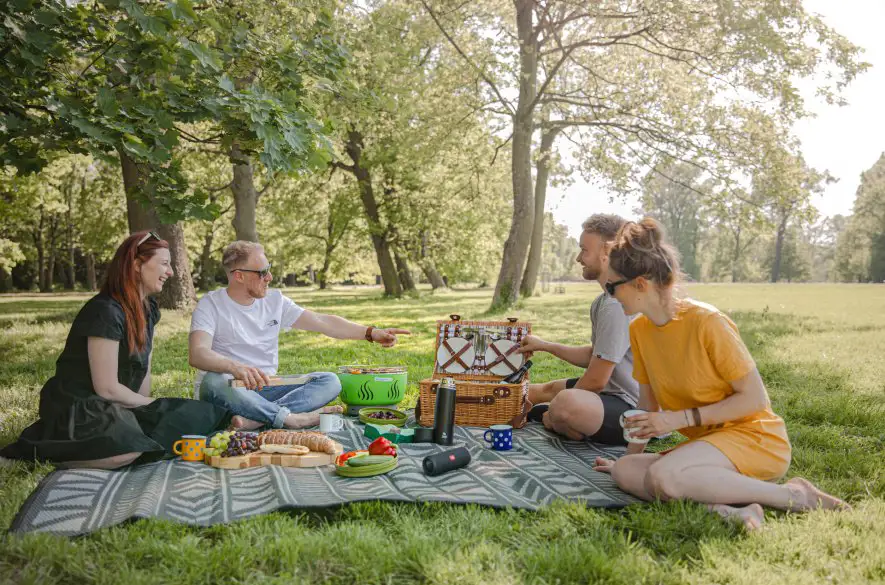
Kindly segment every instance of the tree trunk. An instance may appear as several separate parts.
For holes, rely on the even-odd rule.
[[[72,216],[72,194],[73,188],[69,185],[66,191],[66,199],[67,209],[65,213],[65,218],[66,228],[65,232],[66,240],[65,271],[64,288],[67,290],[73,290],[75,286],[74,240],[74,224]]]
[[[328,272],[331,264],[332,254],[334,247],[327,244],[325,248],[325,251],[323,259],[323,263],[320,269],[317,273],[317,280],[320,290],[326,290],[327,286]]]
[[[433,290],[442,289],[446,288],[445,282],[432,261],[426,258],[419,261],[418,263],[425,276],[431,284]]]
[[[255,187],[252,166],[248,155],[242,152],[238,144],[234,143],[231,149],[229,158],[233,166],[233,178],[231,185],[235,206],[235,214],[232,224],[235,229],[237,239],[255,242],[259,241],[257,232],[256,215],[259,194]]]
[[[401,297],[402,289],[392,257],[389,244],[384,236],[384,231],[382,226],[369,171],[361,166],[361,157],[363,145],[362,134],[355,130],[350,130],[345,148],[349,156],[353,161],[353,165],[344,167],[355,175],[357,179],[361,198],[367,217],[373,245],[376,255],[386,296]]]
[[[47,272],[46,283],[46,292],[52,292],[54,287],[56,266],[57,250],[57,231],[58,221],[57,217],[53,215],[50,220],[49,225],[50,232],[49,233],[48,254],[46,274]]]
[[[88,290],[93,291],[97,288],[95,265],[95,258],[93,253],[90,252],[86,254],[86,286]]]
[[[145,166],[132,160],[121,148],[119,152],[120,157],[125,191],[127,199],[128,223],[130,233],[155,228],[161,238],[168,242],[171,259],[171,267],[175,274],[174,278],[169,279],[158,299],[161,307],[167,309],[188,309],[197,301],[193,284],[182,225],[178,222],[171,224],[161,224],[154,210],[145,207],[138,198],[138,192],[146,186],[147,170]]]
[[[783,247],[786,230],[787,219],[785,216],[778,226],[774,261],[772,266],[771,281],[773,283],[779,282],[783,248]]]
[[[520,49],[520,66],[518,106],[513,118],[512,151],[512,174],[513,208],[510,231],[504,246],[501,265],[492,303],[492,310],[508,307],[515,303],[519,296],[521,280],[531,238],[534,216],[532,201],[531,149],[533,126],[533,102],[536,94],[537,72],[537,48],[533,28],[533,0],[514,0]]]
[[[732,283],[736,283],[738,279],[738,270],[740,258],[741,250],[740,243],[741,245],[741,228],[739,227],[735,233],[735,245],[732,262]]]
[[[212,246],[214,241],[214,224],[211,224],[206,234],[200,256],[200,263],[197,280],[200,290],[206,291],[209,290],[210,278],[209,269],[211,261]]]
[[[7,293],[12,291],[12,278],[10,273],[6,271],[3,267],[0,267],[0,293]]]
[[[533,296],[536,285],[542,259],[544,227],[544,212],[546,197],[546,192],[550,169],[550,156],[552,147],[559,129],[555,128],[546,128],[542,131],[535,183],[534,196],[534,219],[532,231],[530,251],[522,279],[520,294],[525,297]]]
[[[37,268],[38,288],[40,292],[48,292],[48,288],[45,267],[45,238],[44,233],[45,217],[45,213],[42,203],[38,208],[40,212],[40,217],[37,228],[32,233],[32,235],[37,256]]]
[[[397,248],[394,248],[394,256],[398,275],[402,288],[404,292],[412,292],[417,290],[416,286],[406,259],[402,256]]]

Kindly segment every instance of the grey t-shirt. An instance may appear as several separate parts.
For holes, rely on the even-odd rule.
[[[591,341],[593,348],[593,355],[616,364],[606,388],[602,393],[617,395],[632,406],[636,406],[639,396],[639,385],[633,377],[633,356],[630,344],[629,327],[631,320],[624,312],[621,304],[613,297],[604,292],[592,302],[590,314],[592,328]]]

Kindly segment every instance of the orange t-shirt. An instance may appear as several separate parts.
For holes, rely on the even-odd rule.
[[[633,321],[630,327],[630,335],[634,358],[633,376],[641,384],[649,385],[658,404],[664,410],[684,410],[719,402],[735,392],[729,383],[744,377],[755,369],[755,362],[741,339],[737,327],[732,320],[713,306],[690,299],[683,299],[672,321],[660,327],[643,315]],[[720,449],[743,474],[770,480],[783,475],[789,465],[791,450],[783,420],[772,411],[769,403],[765,409],[727,423],[678,429],[687,438],[705,440]]]

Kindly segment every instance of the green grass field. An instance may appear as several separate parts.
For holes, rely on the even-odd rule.
[[[728,312],[736,320],[765,380],[776,411],[785,418],[794,448],[790,476],[801,475],[853,503],[854,509],[845,513],[768,514],[765,529],[749,535],[709,514],[701,506],[681,503],[639,505],[620,511],[603,511],[575,505],[556,505],[538,513],[494,510],[469,506],[363,503],[322,514],[277,513],[226,526],[198,529],[158,521],[140,521],[74,540],[46,536],[0,537],[0,583],[174,583],[178,584],[247,583],[666,583],[801,583],[885,583],[885,286],[839,285],[694,285],[688,293]],[[410,328],[415,333],[389,352],[362,342],[337,342],[299,331],[285,335],[281,344],[281,372],[329,369],[348,362],[408,365],[411,383],[406,405],[414,405],[418,380],[431,373],[434,321],[456,311],[465,317],[486,317],[491,291],[453,291],[397,301],[382,300],[377,290],[348,289],[329,292],[289,290],[287,294],[305,307],[367,323]],[[0,445],[11,441],[35,416],[41,384],[50,376],[71,322],[87,295],[0,298]],[[566,294],[535,297],[508,313],[534,322],[535,332],[546,339],[584,344],[589,336],[588,307],[599,288],[594,284],[570,285]],[[187,365],[186,340],[190,315],[166,312],[159,326],[153,365],[155,396],[188,396],[194,372]],[[21,504],[51,467],[16,464],[0,468],[0,526],[7,527]],[[533,370],[533,381],[578,374],[576,369],[540,355]]]

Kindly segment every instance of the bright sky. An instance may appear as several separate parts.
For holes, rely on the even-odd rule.
[[[885,1],[877,0],[803,0],[807,11],[822,15],[826,23],[854,43],[866,49],[861,59],[873,65],[845,90],[846,107],[830,106],[812,96],[807,99],[807,108],[816,114],[815,118],[803,120],[794,129],[802,143],[805,159],[812,167],[830,172],[839,181],[828,186],[825,192],[813,201],[823,215],[850,214],[860,178],[860,173],[872,166],[885,150],[885,38],[880,27],[885,21]],[[548,193],[547,210],[552,211],[557,222],[567,225],[571,234],[577,237],[583,220],[592,213],[605,212],[631,216],[636,204],[635,199],[609,201],[612,195],[598,186],[585,183],[578,176],[576,182],[567,188],[551,188]]]

